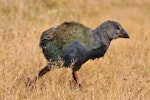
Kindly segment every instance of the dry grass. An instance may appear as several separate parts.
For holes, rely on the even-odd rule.
[[[150,100],[150,28],[150,0],[133,0],[135,1],[127,0],[104,0],[58,0],[60,1],[52,0],[0,0],[0,69],[0,100],[61,100]],[[84,88],[80,91],[72,81],[71,69],[67,68],[55,68],[41,79],[37,82],[36,87],[31,92],[25,85],[27,78],[32,78],[37,75],[38,71],[46,65],[46,61],[39,46],[39,39],[42,32],[50,27],[55,26],[63,22],[72,20],[77,21],[91,27],[95,28],[108,19],[113,20],[119,21],[125,28],[129,33],[131,38],[129,40],[125,39],[120,39],[112,42],[110,47],[104,58],[98,59],[93,61],[89,61],[83,65],[80,71],[82,77]]]

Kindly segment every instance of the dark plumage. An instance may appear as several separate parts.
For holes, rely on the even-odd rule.
[[[81,86],[81,83],[78,78],[77,71],[82,67],[80,66],[88,60],[98,58],[104,56],[104,55],[108,48],[110,44],[110,43],[113,39],[122,38],[129,38],[128,34],[118,22],[108,20],[95,29],[92,29],[85,26],[79,23],[75,22],[65,22],[57,26],[58,27],[51,28],[47,30],[41,35],[40,46],[42,48],[44,56],[45,56],[48,61],[58,61],[60,57],[63,58],[64,64],[64,66],[68,67],[73,59],[75,62],[73,66],[73,77]],[[51,66],[49,63],[47,66],[42,69],[39,73],[39,77],[43,76],[45,73],[51,70]]]

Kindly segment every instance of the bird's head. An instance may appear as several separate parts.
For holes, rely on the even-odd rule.
[[[127,32],[125,30],[118,22],[114,21],[111,21],[109,20],[105,22],[101,25],[104,27],[106,33],[109,38],[109,39],[114,40],[112,39],[123,38],[129,38],[129,36]]]

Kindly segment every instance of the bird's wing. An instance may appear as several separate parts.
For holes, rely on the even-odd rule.
[[[74,41],[76,42],[72,43],[68,50],[66,52],[63,58],[65,61],[65,65],[67,66],[72,62],[70,61],[75,61],[80,62],[78,61],[83,62],[85,62],[87,58],[86,58],[89,51],[86,47],[79,42],[78,41]]]
[[[75,22],[66,22],[60,25],[56,28],[57,32],[57,36],[56,34],[55,39],[57,41],[58,45],[60,45],[64,52],[65,51],[70,47],[70,46],[73,42],[77,41],[79,42],[89,49],[91,49],[93,45],[92,29],[89,28],[79,23]]]
[[[75,22],[71,21],[73,22],[65,22],[61,24],[56,27],[52,28],[49,29],[44,32],[43,33],[41,36],[40,46],[43,47],[45,43],[46,44],[51,42],[48,41],[52,41],[55,46],[55,48],[56,46],[59,53],[58,54],[62,55],[66,53],[66,52],[72,44],[76,41],[80,42],[83,45],[89,50],[92,49],[95,43],[93,39],[93,36],[92,29],[85,26],[79,23]]]

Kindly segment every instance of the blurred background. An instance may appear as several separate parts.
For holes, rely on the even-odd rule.
[[[51,100],[121,100],[148,100],[150,97],[150,29],[150,0],[81,0],[0,0],[0,100],[20,100],[24,99],[39,100],[43,100],[51,98]],[[74,89],[76,86],[73,85],[71,73],[71,69],[65,69],[65,68],[54,70],[38,82],[36,87],[33,91],[29,91],[25,85],[27,81],[27,78],[32,78],[36,76],[39,70],[45,66],[47,62],[42,53],[42,51],[39,47],[40,34],[49,28],[54,27],[66,21],[76,21],[94,29],[102,23],[107,20],[111,20],[118,21],[126,30],[129,34],[131,38],[128,40],[121,39],[113,41],[109,49],[104,58],[91,61],[91,60],[85,64],[83,66],[80,71],[82,75],[84,81],[85,89],[82,91]]]

